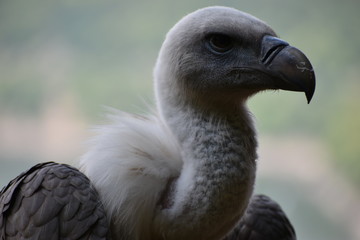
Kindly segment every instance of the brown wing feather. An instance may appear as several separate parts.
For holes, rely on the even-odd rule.
[[[264,195],[256,195],[252,197],[252,198],[247,210],[245,214],[233,230],[224,240],[296,240],[296,236],[295,231],[289,220],[279,205],[274,201],[268,197]]]
[[[73,167],[63,164],[49,162],[36,165],[27,171],[21,174],[13,180],[5,187],[0,191],[0,239],[42,239],[46,240],[59,239],[91,239],[96,240],[105,239],[108,232],[108,224],[103,207],[100,201],[97,193],[86,176]]]

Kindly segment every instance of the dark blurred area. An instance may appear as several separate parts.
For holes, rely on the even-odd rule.
[[[280,37],[303,51],[312,62],[317,78],[317,88],[312,102],[308,105],[302,93],[268,92],[260,94],[250,100],[249,106],[256,119],[259,138],[259,171],[256,191],[270,195],[283,206],[295,226],[299,239],[316,240],[360,239],[360,62],[360,1],[352,0],[337,1],[327,0],[221,1],[159,1],[104,1],[86,0],[40,1],[2,0],[0,6],[0,185],[4,185],[11,179],[35,163],[45,161],[54,161],[77,164],[77,160],[86,149],[84,142],[91,135],[88,130],[91,126],[106,122],[104,106],[111,106],[125,111],[141,113],[146,112],[148,105],[153,106],[152,71],[159,49],[166,33],[182,16],[199,8],[212,5],[230,6],[254,15],[271,25]]]

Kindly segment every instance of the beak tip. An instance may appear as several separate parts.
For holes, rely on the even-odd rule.
[[[310,76],[308,84],[310,85],[306,91],[305,92],[305,93],[307,100],[308,103],[309,105],[313,97],[315,90],[316,86],[315,88],[316,83],[315,78],[315,74],[313,70],[311,70],[311,78]]]
[[[308,105],[309,104],[310,104],[312,97],[313,96],[306,95]]]
[[[315,90],[315,86],[311,86],[313,87],[309,88],[305,91],[305,95],[307,100],[307,102],[309,105],[313,97]]]

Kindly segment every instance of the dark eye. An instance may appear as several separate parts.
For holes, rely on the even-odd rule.
[[[209,46],[211,49],[212,50],[218,53],[223,53],[227,52],[232,49],[234,45],[233,42],[232,38],[226,35],[222,34],[214,34],[209,36],[208,41]]]

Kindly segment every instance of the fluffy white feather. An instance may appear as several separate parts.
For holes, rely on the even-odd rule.
[[[150,236],[151,227],[154,216],[154,210],[161,193],[167,184],[167,180],[178,176],[182,166],[179,148],[172,135],[158,117],[154,116],[143,117],[139,115],[129,114],[119,111],[115,112],[109,116],[112,124],[100,126],[95,130],[99,133],[90,143],[90,149],[82,158],[80,162],[81,169],[86,175],[90,176],[92,182],[99,192],[108,215],[111,220],[118,225],[126,228],[127,233],[137,237],[133,239],[146,239],[146,236]]]

